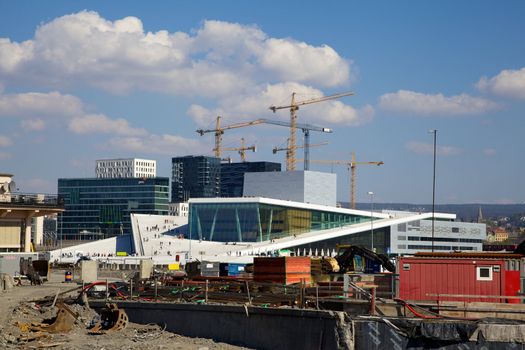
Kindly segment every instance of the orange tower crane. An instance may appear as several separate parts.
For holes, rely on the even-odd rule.
[[[310,104],[331,100],[355,94],[353,92],[349,92],[343,93],[322,97],[305,100],[296,102],[295,97],[296,93],[292,92],[291,101],[290,105],[284,106],[272,106],[268,108],[274,112],[274,114],[277,110],[284,109],[290,109],[290,149],[287,153],[287,171],[291,171],[295,170],[296,166],[296,151],[297,147],[296,142],[296,135],[297,111],[300,106]]]
[[[355,200],[356,188],[356,165],[374,165],[379,166],[384,164],[384,161],[370,162],[357,162],[355,159],[355,154],[353,151],[351,155],[351,160],[311,160],[312,163],[339,164],[337,165],[347,165],[349,169],[350,173],[350,198],[351,208],[355,210],[355,206],[356,202]]]

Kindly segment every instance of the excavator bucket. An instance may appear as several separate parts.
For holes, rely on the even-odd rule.
[[[72,327],[79,315],[79,314],[73,311],[67,306],[64,304],[60,303],[56,305],[58,309],[56,318],[54,319],[53,323],[49,324],[43,324],[45,323],[37,324],[33,324],[28,328],[32,331],[40,331],[50,333],[65,333],[71,331]]]
[[[116,304],[112,303],[108,303],[104,309],[102,309],[100,313],[101,319],[98,323],[93,326],[89,332],[89,334],[104,334],[108,332],[119,331],[127,327],[128,321],[128,317],[124,310],[118,308]]]

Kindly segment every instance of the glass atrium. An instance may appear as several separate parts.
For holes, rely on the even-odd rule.
[[[370,217],[326,211],[297,208],[261,203],[233,203],[190,203],[189,216],[189,230],[191,239],[225,242],[260,242],[313,231],[322,230],[357,224],[370,221]]]

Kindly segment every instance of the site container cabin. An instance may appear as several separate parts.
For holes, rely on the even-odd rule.
[[[480,253],[418,253],[415,257],[400,257],[397,262],[397,273],[399,274],[398,295],[399,299],[414,301],[453,301],[507,303],[520,303],[521,299],[507,298],[520,295],[520,270],[523,270],[523,260],[520,254]]]

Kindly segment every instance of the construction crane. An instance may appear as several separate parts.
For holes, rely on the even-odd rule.
[[[206,133],[215,132],[215,148],[213,149],[216,157],[220,158],[222,153],[221,145],[222,141],[222,135],[224,134],[224,130],[226,130],[256,125],[261,123],[261,119],[256,120],[254,121],[238,123],[225,126],[221,127],[220,122],[221,117],[219,115],[216,120],[216,125],[215,129],[198,129],[195,131],[202,136]]]
[[[305,141],[305,144],[296,146],[296,148],[304,148],[305,152],[304,165],[304,170],[309,170],[309,158],[306,158],[307,150],[309,155],[309,148],[312,147],[316,147],[326,145],[328,144],[328,142],[324,142],[315,144],[306,143]],[[275,147],[272,149],[272,153],[275,154],[280,151],[286,151],[287,157],[288,159],[288,154],[290,149],[289,140],[288,138],[287,141],[288,146],[286,147]]]
[[[274,112],[274,114],[277,110],[284,109],[290,109],[290,151],[288,152],[287,163],[287,170],[291,171],[295,170],[296,162],[296,135],[297,111],[300,106],[310,104],[331,100],[355,94],[353,92],[349,92],[343,93],[322,97],[305,100],[299,102],[295,101],[295,97],[296,93],[292,92],[291,101],[290,105],[284,106],[272,106],[268,108]],[[306,163],[306,156],[305,161]]]
[[[256,152],[256,146],[254,145],[246,147],[245,144],[245,139],[243,138],[241,138],[241,147],[235,148],[226,147],[221,149],[223,151],[236,151],[239,153],[242,162],[246,162],[246,151],[252,150],[250,151]]]
[[[277,147],[277,146],[272,149],[272,153],[275,154],[280,151],[289,151],[289,146],[287,147]],[[322,143],[313,144],[309,144],[308,147],[314,147],[323,146],[328,144],[328,142],[320,142]],[[299,145],[295,147],[298,148],[304,148],[307,146],[305,145]]]
[[[304,134],[305,166],[305,170],[308,170],[309,166],[309,142],[310,130],[315,131],[329,133],[333,131],[329,128],[320,127],[308,124],[297,123],[292,127],[291,123],[280,121],[266,119],[262,118],[247,122],[237,123],[221,127],[220,122],[221,117],[217,116],[216,125],[215,129],[198,129],[195,131],[202,136],[206,133],[214,132],[215,136],[215,148],[213,149],[216,157],[220,158],[222,154],[222,150],[221,146],[222,142],[222,136],[226,130],[250,126],[262,124],[266,124],[282,126],[293,128],[301,128]],[[287,165],[289,158],[287,155]]]
[[[355,154],[353,151],[351,155],[351,160],[311,160],[311,162],[316,163],[347,165],[349,169],[350,173],[350,198],[351,208],[355,210],[355,197],[356,189],[355,191],[356,183],[356,165],[374,165],[379,166],[384,164],[384,161],[370,162],[357,162],[355,159]]]
[[[315,126],[310,124],[299,123],[295,123],[295,126],[292,127],[292,124],[288,122],[279,121],[264,119],[260,119],[263,123],[267,124],[278,125],[293,128],[297,128],[302,130],[304,135],[304,145],[299,147],[295,145],[295,148],[304,148],[304,170],[309,170],[310,150],[310,131],[315,131],[327,133],[333,133],[332,129],[328,128]],[[291,143],[289,138],[286,156],[287,164],[287,171],[288,169],[288,164],[290,157]]]

